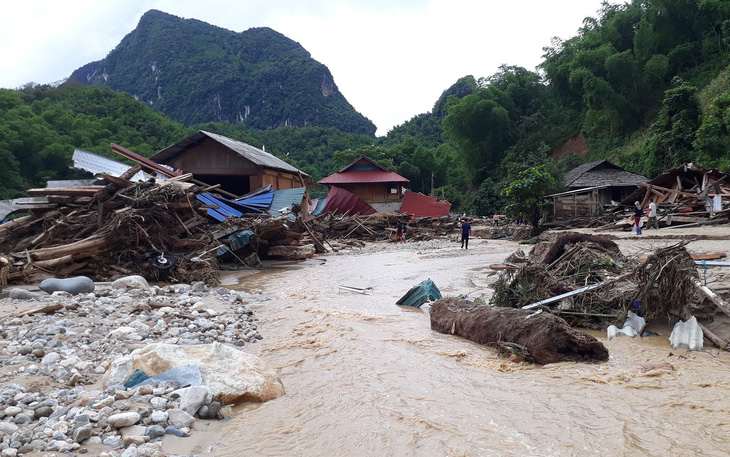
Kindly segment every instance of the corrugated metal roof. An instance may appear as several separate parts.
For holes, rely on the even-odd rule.
[[[367,215],[377,213],[374,208],[358,196],[346,190],[336,186],[332,186],[327,196],[326,201],[319,213],[347,214],[351,216],[358,215]]]
[[[307,188],[302,187],[300,188],[286,189],[274,191],[273,197],[269,212],[274,217],[282,215],[281,210],[286,209],[291,210],[294,205],[301,205]]]
[[[319,181],[320,184],[334,184],[357,183],[376,183],[399,182],[409,182],[409,180],[393,172],[380,170],[350,170],[352,171],[339,172],[329,176]]]
[[[262,150],[243,142],[210,132],[200,130],[181,141],[166,148],[151,157],[154,162],[164,163],[175,157],[190,147],[199,143],[204,139],[208,138],[221,144],[255,164],[267,168],[285,171],[309,177],[309,175],[280,159]]]
[[[210,208],[207,210],[207,214],[217,220],[222,222],[228,217],[234,217],[238,218],[242,216],[241,212],[230,206],[220,199],[208,193],[202,193],[195,196],[197,199],[207,205],[211,205],[218,206],[218,208]]]
[[[96,175],[104,173],[118,177],[131,168],[131,166],[97,154],[79,149],[75,149],[72,158],[74,164],[73,167],[79,169],[84,170]],[[131,181],[145,181],[147,177],[141,172],[139,172],[132,177]]]
[[[433,220],[439,217],[448,215],[452,205],[446,200],[437,201],[437,198],[423,195],[419,193],[407,191],[404,196],[400,211],[400,213],[407,214],[411,214],[416,217],[431,217]]]

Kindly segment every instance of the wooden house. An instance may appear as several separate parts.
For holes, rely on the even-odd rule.
[[[606,160],[602,160],[581,165],[566,173],[565,178],[566,192],[549,195],[553,202],[553,208],[551,214],[552,218],[563,218],[595,216],[601,213],[604,208],[620,202],[636,190],[640,184],[649,181],[646,177],[630,172]]]
[[[313,181],[310,176],[282,160],[262,150],[245,143],[220,135],[201,130],[152,156],[151,160],[193,174],[195,178],[209,184],[220,184],[222,189],[237,195],[241,195],[270,184],[274,190],[278,190],[313,186]]]
[[[333,174],[319,181],[319,183],[332,187],[339,187],[356,195],[372,206],[377,212],[392,212],[399,209],[409,180],[385,168],[366,156],[361,156],[355,161]]]

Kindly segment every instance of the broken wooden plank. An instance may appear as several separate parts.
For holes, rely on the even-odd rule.
[[[64,305],[60,304],[52,304],[50,305],[46,305],[38,308],[34,308],[27,310],[21,312],[17,314],[18,317],[27,316],[38,314],[42,313],[47,314],[64,308]]]
[[[62,188],[36,188],[27,190],[28,195],[35,196],[60,195],[65,196],[94,196],[94,194],[106,186],[91,185],[93,186],[86,186]]]
[[[716,294],[710,289],[702,284],[700,281],[696,279],[692,281],[696,289],[703,294],[708,298],[723,312],[730,317],[730,304],[724,301],[721,297]]]

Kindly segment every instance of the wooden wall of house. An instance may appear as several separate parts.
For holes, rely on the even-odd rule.
[[[401,189],[401,185],[396,183],[353,183],[351,184],[338,184],[337,186],[342,188],[358,196],[369,203],[385,203],[394,202],[402,200],[403,195]],[[391,188],[397,188],[396,193],[390,193]]]
[[[193,174],[224,175],[244,175],[249,176],[257,174],[259,167],[252,162],[219,143],[211,140],[209,140],[188,149],[167,164]]]
[[[301,181],[299,176],[288,172],[264,168],[257,165],[221,144],[210,139],[190,148],[166,164],[190,173],[197,177],[205,177],[205,182],[209,184],[226,183],[221,186],[225,189],[240,195],[269,184],[276,190],[296,188],[306,186]],[[232,178],[241,177],[236,186]]]
[[[575,194],[563,196],[554,197],[553,213],[551,214],[556,218],[569,218],[578,217],[595,216],[599,214],[600,205],[597,200],[597,191],[592,193],[579,195]]]

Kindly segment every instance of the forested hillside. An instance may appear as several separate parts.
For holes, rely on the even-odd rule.
[[[0,186],[0,199],[21,196],[28,187],[45,185],[45,180],[70,178],[76,175],[69,169],[73,149],[78,148],[109,155],[111,142],[122,144],[144,155],[149,155],[190,134],[192,130],[172,121],[126,94],[122,94],[103,87],[75,87],[55,88],[47,86],[27,87],[24,91],[0,90]]]
[[[148,104],[98,86],[30,87],[21,91],[0,91],[0,160],[10,165],[0,169],[0,196],[20,195],[27,185],[40,185],[45,178],[69,176],[67,168],[74,146],[108,154],[110,141],[148,155],[182,138],[200,127],[262,147],[319,179],[337,170],[362,153],[411,180],[411,189],[447,198],[458,209],[486,215],[503,207],[501,190],[528,168],[544,164],[553,179],[539,190],[545,193],[560,190],[563,172],[581,163],[607,158],[631,171],[652,177],[669,168],[691,161],[730,172],[730,2],[715,0],[639,0],[621,5],[604,5],[597,18],[587,18],[576,37],[555,40],[545,49],[544,60],[536,72],[505,64],[494,75],[477,78],[466,76],[444,91],[430,112],[420,114],[392,129],[385,138],[375,138],[368,129],[347,132],[332,125],[299,127],[257,128],[241,122],[204,122],[185,127],[155,112]],[[300,49],[295,43],[273,37],[274,45]],[[208,67],[226,56],[200,55]],[[132,46],[133,34],[129,35],[119,47]],[[261,36],[277,34],[271,30],[258,29]],[[233,33],[214,28],[210,33]],[[183,21],[188,27],[203,23]],[[588,145],[573,150],[571,144]],[[271,106],[272,117],[279,112]]]
[[[315,60],[300,44],[269,28],[254,28],[238,34],[194,19],[184,19],[152,9],[143,15],[136,29],[130,33],[102,60],[90,63],[73,72],[70,79],[85,84],[98,84],[131,94],[173,119],[186,125],[207,122],[241,123],[250,128],[264,129],[282,126],[313,126],[334,127],[345,132],[375,134],[375,126],[351,106],[339,90],[328,68]]]

